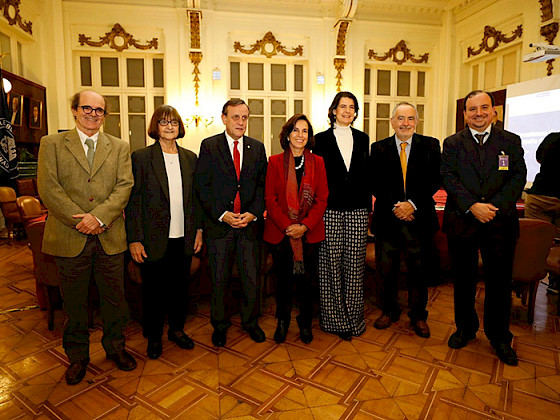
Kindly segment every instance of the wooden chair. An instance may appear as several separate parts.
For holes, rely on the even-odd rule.
[[[16,203],[21,217],[23,222],[24,226],[32,220],[42,216],[48,212],[43,209],[38,199],[34,197],[30,196],[21,196],[17,198]]]
[[[547,257],[546,264],[546,269],[549,274],[549,280],[551,276],[560,277],[560,244],[556,238],[556,243],[551,247]],[[560,315],[560,297],[557,304],[557,315]]]
[[[16,203],[16,194],[13,188],[7,187],[0,187],[0,209],[4,217],[6,225],[8,232],[8,239],[10,243],[13,243],[14,237],[14,224],[23,223]]]
[[[514,257],[512,281],[516,284],[528,288],[528,323],[532,325],[534,318],[535,302],[537,289],[540,281],[547,276],[546,267],[546,260],[555,235],[555,229],[554,225],[542,220],[521,218],[520,221],[520,234],[517,242]]]
[[[52,331],[54,326],[54,313],[55,303],[60,299],[59,288],[59,281],[55,262],[53,256],[43,253],[41,249],[45,224],[45,220],[39,220],[30,223],[25,227],[28,239],[28,245],[32,252],[34,265],[34,274],[38,285],[43,289],[46,300],[47,319],[48,323],[48,329]]]

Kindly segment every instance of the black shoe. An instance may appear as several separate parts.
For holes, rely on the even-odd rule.
[[[300,337],[301,341],[305,344],[310,344],[313,340],[313,336],[311,326],[304,326],[300,325]]]
[[[186,335],[183,331],[179,331],[177,332],[172,332],[168,334],[168,340],[176,343],[180,348],[185,349],[193,349],[195,344],[194,344],[193,340]]]
[[[68,385],[74,385],[80,383],[83,379],[86,373],[87,367],[89,363],[89,358],[83,360],[71,363],[66,372],[65,378]]]
[[[286,339],[290,323],[290,321],[282,320],[278,320],[277,327],[274,335],[274,339],[277,344],[283,343]]]
[[[226,345],[227,339],[227,335],[226,330],[221,330],[215,329],[212,335],[212,342],[215,347],[223,347]]]
[[[491,344],[496,352],[496,354],[501,361],[506,364],[512,366],[518,365],[518,359],[515,351],[509,343],[500,343],[496,345]]]
[[[423,338],[429,338],[430,336],[430,330],[428,324],[423,320],[411,320],[410,324],[416,335]]]
[[[257,343],[261,343],[265,341],[266,337],[264,331],[257,325],[255,326],[247,327],[243,327],[242,329],[249,334],[250,338]]]
[[[342,340],[347,341],[351,341],[352,337],[352,334],[349,332],[340,332],[336,333]]]
[[[469,341],[476,339],[476,334],[469,334],[463,331],[458,330],[451,335],[448,341],[448,345],[450,348],[459,349],[465,347]]]
[[[118,369],[125,371],[130,371],[134,370],[137,366],[136,360],[124,349],[112,354],[107,354],[107,359],[114,361]]]
[[[147,350],[147,356],[151,359],[157,359],[161,356],[162,352],[162,343],[161,339],[158,339],[154,340],[148,339]]]

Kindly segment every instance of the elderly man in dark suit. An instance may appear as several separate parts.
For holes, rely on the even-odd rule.
[[[443,178],[443,184],[448,196],[444,214],[443,229],[447,234],[450,254],[455,277],[454,295],[456,332],[452,334],[448,342],[449,347],[457,349],[464,347],[474,338],[479,327],[479,322],[475,307],[475,298],[479,248],[482,255],[485,285],[484,320],[484,331],[500,360],[509,365],[516,365],[518,361],[516,353],[511,346],[512,334],[509,330],[511,303],[511,281],[514,251],[519,230],[519,223],[515,204],[524,188],[527,172],[519,136],[501,129],[491,124],[495,114],[494,101],[491,94],[483,91],[472,91],[465,98],[463,105],[464,116],[468,127],[446,139],[443,146],[441,171]]]
[[[229,311],[225,304],[225,296],[233,262],[235,257],[239,269],[244,297],[242,308],[242,327],[256,343],[265,341],[265,334],[258,324],[259,309],[258,260],[258,252],[264,208],[264,191],[267,161],[264,146],[260,141],[244,136],[249,116],[249,108],[242,99],[231,99],[222,108],[222,120],[226,128],[225,132],[206,139],[201,144],[195,179],[195,186],[203,212],[202,223],[208,247],[210,272],[212,281],[211,322],[214,328],[212,342],[217,347],[225,346],[227,339],[227,330],[231,324]]]
[[[391,120],[395,135],[372,144],[371,148],[372,192],[376,199],[374,207],[373,227],[378,250],[380,250],[379,263],[381,279],[381,302],[382,314],[374,323],[374,328],[383,329],[388,327],[399,319],[401,311],[397,302],[398,280],[401,253],[404,253],[407,265],[408,298],[411,326],[417,335],[426,338],[430,336],[426,308],[428,296],[426,263],[431,249],[432,236],[439,228],[433,196],[441,184],[440,171],[440,144],[437,139],[416,134],[415,130],[418,122],[418,113],[414,105],[402,101],[394,108]]]
[[[119,369],[129,371],[136,367],[136,361],[125,349],[124,330],[128,315],[128,310],[124,296],[124,252],[127,248],[123,211],[129,199],[133,183],[129,144],[99,131],[107,115],[105,98],[94,91],[83,91],[73,96],[71,107],[76,124],[75,130],[47,136],[41,139],[38,164],[38,187],[40,195],[48,210],[42,251],[55,257],[66,316],[63,338],[63,346],[71,364],[66,373],[67,384],[77,384],[83,379],[89,360],[89,333],[87,323],[87,298],[91,273],[99,289],[104,334],[101,342],[108,358],[114,361]]]

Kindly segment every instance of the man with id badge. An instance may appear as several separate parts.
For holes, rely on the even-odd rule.
[[[509,365],[517,365],[518,361],[515,351],[511,346],[512,334],[509,329],[511,305],[511,281],[514,251],[519,230],[519,224],[516,205],[526,182],[526,170],[520,136],[491,125],[495,113],[494,100],[490,93],[478,90],[468,93],[463,103],[464,116],[467,127],[446,139],[443,145],[441,172],[444,187],[448,195],[444,213],[443,228],[447,235],[455,282],[454,297],[456,332],[450,336],[448,346],[455,349],[465,348],[469,341],[475,339],[480,324],[475,308],[475,300],[478,266],[478,249],[482,255],[485,286],[484,319],[484,331],[500,360]]]

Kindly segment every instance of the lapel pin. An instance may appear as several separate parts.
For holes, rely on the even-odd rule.
[[[247,148],[250,149],[250,145],[247,145]]]

